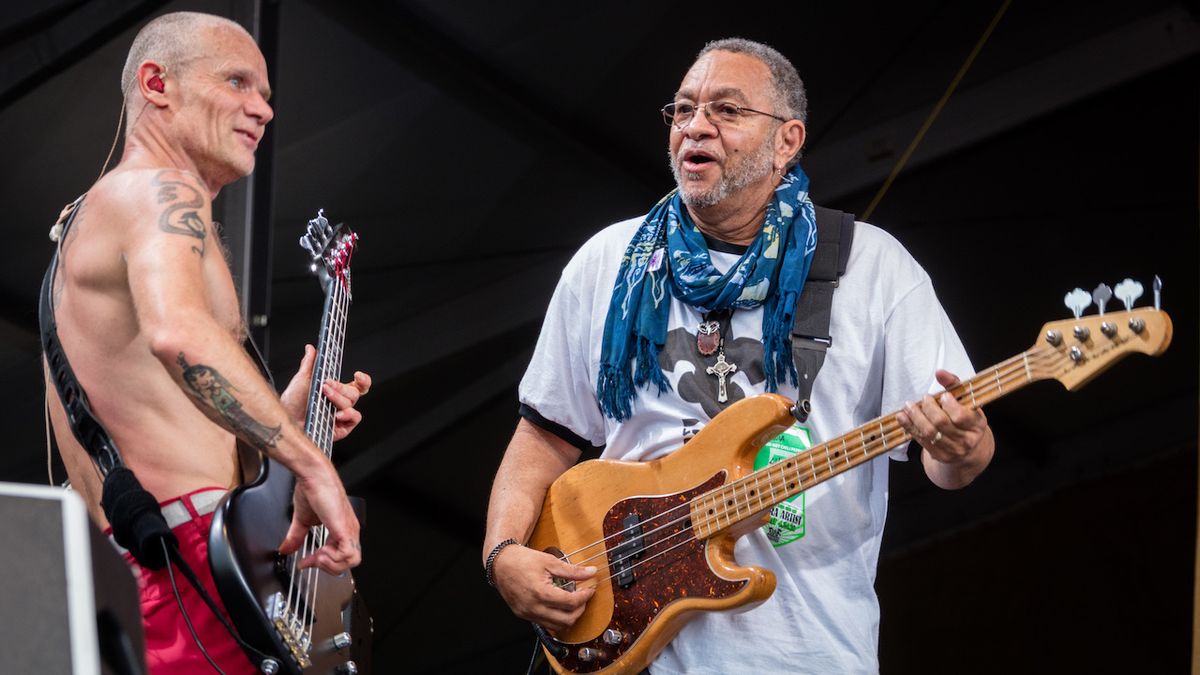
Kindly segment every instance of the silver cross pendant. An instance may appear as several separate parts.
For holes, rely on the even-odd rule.
[[[717,376],[719,385],[718,394],[718,403],[726,403],[728,399],[726,380],[727,376],[737,371],[737,365],[726,360],[725,354],[722,348],[718,354],[717,363],[707,368],[706,373]]]

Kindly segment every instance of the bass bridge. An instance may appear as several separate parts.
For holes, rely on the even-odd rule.
[[[309,656],[309,648],[311,644],[311,634],[305,630],[299,612],[293,611],[282,592],[277,592],[268,597],[265,609],[266,615],[275,627],[277,634],[301,669],[311,667],[311,660]]]

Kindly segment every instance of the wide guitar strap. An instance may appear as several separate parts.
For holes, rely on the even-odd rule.
[[[793,358],[797,369],[797,414],[806,418],[813,384],[833,340],[829,330],[833,295],[848,264],[855,228],[855,216],[851,214],[815,205],[815,218],[818,231],[817,244],[810,270],[797,305],[792,333]]]
[[[59,340],[53,306],[52,290],[58,263],[57,246],[42,282],[39,307],[40,332],[43,351],[49,371],[51,381],[54,385],[66,414],[71,429],[77,440],[93,459],[105,477],[115,468],[123,465],[119,450],[107,431],[92,413],[87,396],[74,373]],[[59,242],[64,241],[68,229],[73,223],[83,196],[81,196],[65,209],[56,226]]]

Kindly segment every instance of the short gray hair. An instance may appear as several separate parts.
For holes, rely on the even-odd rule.
[[[757,59],[766,65],[772,77],[772,82],[775,93],[775,103],[789,118],[807,122],[807,99],[804,85],[794,65],[776,49],[766,44],[742,38],[735,37],[711,41],[704,46],[697,56],[697,60],[712,51],[724,51],[749,55]]]
[[[247,31],[238,23],[223,17],[195,12],[174,12],[157,17],[144,26],[136,36],[130,48],[121,76],[121,88],[124,97],[129,95],[139,67],[144,61],[154,60],[179,72],[188,61],[203,55],[205,46],[198,38],[204,30],[219,28],[231,28],[248,35]]]
[[[805,87],[794,65],[776,49],[766,44],[742,38],[735,37],[709,41],[697,55],[697,60],[710,52],[721,51],[743,54],[756,58],[766,66],[772,78],[776,111],[784,113],[786,117],[807,123],[807,99]],[[798,151],[787,163],[785,168],[789,169],[798,163],[802,152]]]

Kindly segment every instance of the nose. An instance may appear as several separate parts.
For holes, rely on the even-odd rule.
[[[264,126],[270,122],[273,118],[273,109],[261,93],[255,92],[250,101],[245,107],[245,111],[247,115],[258,120],[259,126]]]
[[[717,127],[709,120],[707,106],[701,106],[695,112],[685,125],[679,128],[680,132],[690,139],[694,139],[712,136],[715,136],[718,132]]]

